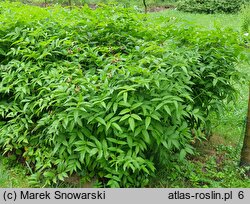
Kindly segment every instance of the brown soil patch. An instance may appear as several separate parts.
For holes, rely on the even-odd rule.
[[[170,5],[166,5],[164,6],[160,6],[150,7],[148,8],[148,12],[159,12],[170,9],[174,9],[175,7]]]
[[[93,9],[94,10],[99,6],[96,4],[88,4],[89,8]]]
[[[216,145],[224,144],[225,145],[229,143],[226,141],[225,140],[222,136],[214,134],[210,137],[209,141],[211,144]]]

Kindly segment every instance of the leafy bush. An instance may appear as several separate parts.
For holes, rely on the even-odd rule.
[[[104,7],[92,10],[87,7],[70,10],[54,7],[47,10],[18,4],[0,3],[1,28],[0,28],[0,142],[3,153],[26,163],[33,173],[31,177],[31,183],[35,184],[41,180],[45,181],[45,185],[55,183],[74,173],[91,178],[97,178],[105,187],[138,187],[146,185],[150,177],[154,175],[155,169],[167,163],[171,169],[171,162],[182,162],[187,154],[193,154],[192,142],[203,137],[202,131],[205,126],[208,114],[212,111],[220,112],[225,102],[233,100],[236,94],[232,83],[241,75],[234,65],[238,62],[241,49],[238,45],[237,34],[230,30],[220,30],[202,31],[172,19],[159,26],[144,20],[144,16],[127,9]]]
[[[240,11],[241,7],[245,1],[243,0],[236,0],[238,1],[232,0],[180,0],[178,4],[177,5],[178,10],[195,13],[205,13],[209,14],[216,13],[235,13],[239,11]]]

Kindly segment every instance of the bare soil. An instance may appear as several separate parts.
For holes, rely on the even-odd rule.
[[[164,6],[159,6],[149,7],[148,12],[159,12],[170,9],[174,9],[175,7],[170,5],[166,5]]]

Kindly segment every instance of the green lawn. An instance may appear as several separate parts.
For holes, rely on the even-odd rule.
[[[201,26],[207,29],[213,29],[216,27],[224,27],[222,28],[228,27],[232,28],[236,30],[239,30],[241,25],[241,18],[239,14],[199,14],[185,13],[174,9],[170,9],[161,12],[155,13],[150,13],[149,15],[154,18],[159,18],[162,20],[167,17],[173,17],[187,21],[198,26]]]

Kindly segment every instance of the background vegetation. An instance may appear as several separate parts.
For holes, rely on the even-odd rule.
[[[188,12],[197,13],[205,13],[209,14],[214,13],[234,13],[239,12],[241,8],[246,1],[244,0],[236,0],[238,1],[232,0],[182,0],[178,2],[177,7],[179,10]]]

